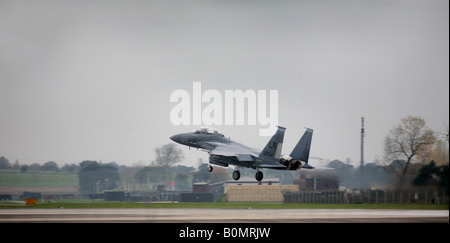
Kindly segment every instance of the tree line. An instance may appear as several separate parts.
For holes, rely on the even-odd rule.
[[[365,187],[382,187],[401,188],[413,186],[437,186],[444,187],[448,191],[449,144],[448,127],[440,136],[444,138],[439,140],[439,134],[428,128],[424,119],[414,116],[410,116],[402,119],[400,123],[389,131],[385,139],[384,148],[385,152],[383,162],[366,163],[361,169],[338,160],[334,160],[328,163],[327,167],[332,168],[339,176],[341,186],[351,188],[360,188],[362,179]],[[78,164],[66,164],[60,168],[52,160],[41,165],[37,163],[29,165],[20,165],[17,160],[11,164],[5,156],[0,157],[0,170],[19,170],[23,172],[32,171],[46,171],[78,173],[81,192],[95,193],[118,188],[126,191],[141,190],[150,190],[155,189],[155,185],[163,185],[167,188],[187,191],[191,189],[192,183],[204,181],[217,182],[230,179],[230,169],[216,167],[212,173],[207,172],[207,164],[203,164],[197,168],[177,165],[184,157],[181,149],[175,144],[170,143],[154,149],[157,158],[148,165],[137,163],[131,166],[119,165],[115,162],[105,163],[94,161],[83,161]],[[267,177],[278,177],[281,184],[292,184],[295,175],[281,171],[273,171],[267,170]],[[241,174],[253,176],[254,170],[241,169]]]
[[[55,172],[64,172],[75,173],[79,171],[80,170],[80,166],[79,165],[75,163],[70,163],[72,164],[66,163],[65,165],[60,168],[56,162],[52,161],[45,162],[44,164],[34,163],[27,165],[28,164],[21,165],[18,160],[11,164],[9,160],[9,159],[8,160],[5,156],[0,157],[0,169],[3,170],[19,170],[22,172],[32,171],[34,172],[38,171]]]
[[[163,185],[166,189],[170,189],[188,191],[192,189],[192,183],[209,180],[218,180],[220,176],[213,176],[216,174],[223,174],[223,170],[219,169],[214,173],[210,174],[206,168],[207,164],[200,166],[199,171],[195,168],[182,165],[175,165],[182,161],[183,155],[182,150],[178,148],[176,144],[167,144],[155,149],[156,159],[147,166],[141,163],[136,163],[131,166],[119,165],[115,162],[104,163],[90,160],[86,160],[79,163],[67,163],[60,168],[57,163],[50,161],[43,164],[35,163],[28,165],[22,165],[16,160],[12,165],[5,156],[0,157],[0,169],[5,170],[19,170],[24,173],[41,171],[58,173],[60,172],[77,173],[79,180],[79,188],[82,193],[100,193],[106,190],[112,190],[116,189],[129,191],[134,190],[154,190],[157,185]]]

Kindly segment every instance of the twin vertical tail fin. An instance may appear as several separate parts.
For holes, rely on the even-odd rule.
[[[281,153],[284,137],[285,132],[286,128],[279,126],[276,132],[269,141],[262,151],[259,156],[263,156],[273,158],[279,158],[281,157]]]
[[[300,168],[301,163],[299,161],[306,163],[301,168],[308,169],[313,169],[314,167],[308,165],[310,151],[313,132],[313,129],[307,128],[305,132],[289,156],[290,157],[287,162],[289,162],[288,171],[296,160],[297,166],[295,167]],[[278,126],[278,128],[276,132],[269,141],[262,151],[259,156],[280,159],[282,146],[283,145],[284,135],[286,128]]]
[[[308,164],[309,155],[311,146],[312,137],[314,130],[307,127],[305,132],[293,150],[290,155],[290,157],[296,160],[299,160]],[[305,168],[305,166],[302,167]]]

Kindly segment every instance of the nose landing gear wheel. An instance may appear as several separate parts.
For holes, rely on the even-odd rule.
[[[263,173],[261,171],[257,171],[255,175],[255,177],[257,181],[261,181],[263,178]]]
[[[213,171],[213,168],[210,164],[208,167],[208,171],[211,172]]]
[[[240,178],[240,173],[237,169],[236,171],[233,171],[232,176],[234,180],[239,180]]]

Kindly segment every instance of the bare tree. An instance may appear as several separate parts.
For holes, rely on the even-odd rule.
[[[389,134],[385,137],[385,158],[389,161],[405,161],[405,163],[399,163],[402,167],[400,173],[398,174],[399,178],[399,186],[403,185],[404,178],[407,172],[409,166],[415,156],[425,151],[427,146],[435,143],[436,139],[432,130],[427,128],[425,120],[416,116],[410,116],[401,119],[401,123],[397,126],[390,130]]]
[[[449,126],[447,125],[445,125],[444,131],[440,133],[447,141],[449,144]]]
[[[183,154],[182,150],[178,148],[176,144],[171,143],[167,144],[162,146],[163,147],[155,148],[156,158],[155,162],[154,160],[155,165],[165,167],[169,167],[179,162],[183,158]]]

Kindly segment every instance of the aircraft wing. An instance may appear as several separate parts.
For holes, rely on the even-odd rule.
[[[260,163],[257,163],[259,168],[277,169],[281,169],[282,170],[286,169],[286,166],[280,163],[278,159],[270,158],[265,158],[261,159],[257,159],[256,161]]]
[[[235,155],[238,160],[241,161],[254,161],[253,157],[249,154],[237,154]]]
[[[221,144],[222,145],[217,144],[217,147],[216,147],[209,152],[210,155],[215,155],[227,157],[235,157],[239,161],[254,161],[254,157],[256,153],[250,149],[245,148],[238,146],[229,145]]]
[[[209,152],[210,155],[214,155],[226,157],[232,157],[236,158],[240,162],[254,162],[255,167],[261,168],[276,169],[282,169],[282,170],[286,169],[286,166],[280,163],[279,164],[279,159],[271,157],[261,156],[257,156],[261,153],[254,149],[237,144],[214,144],[217,146]]]
[[[235,157],[240,161],[254,161],[253,157],[252,156],[251,151],[237,147],[227,146],[218,146],[210,152],[208,153],[211,155],[217,155],[227,157]]]

